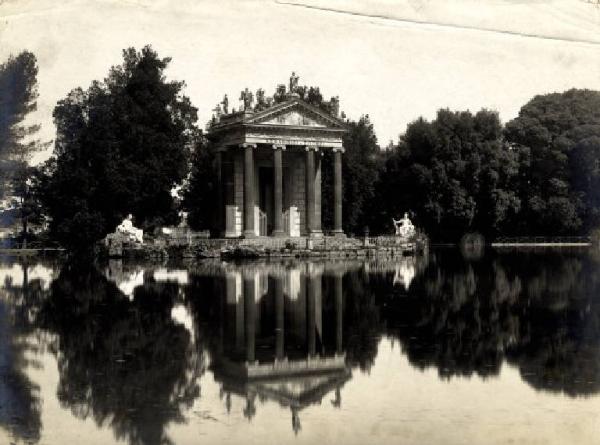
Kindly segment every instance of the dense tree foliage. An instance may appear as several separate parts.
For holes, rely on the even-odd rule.
[[[188,223],[191,228],[196,229],[214,230],[216,220],[217,196],[217,179],[214,148],[206,138],[200,138],[192,155],[191,170],[188,180],[184,188],[183,203],[183,207],[188,213]]]
[[[512,149],[503,141],[501,125],[497,113],[485,110],[475,113],[440,110],[435,120],[429,122],[421,118],[410,124],[398,147],[388,153],[381,179],[378,185],[378,210],[372,213],[380,231],[386,231],[392,219],[409,210],[427,233],[438,239],[455,240],[468,231],[478,231],[487,234],[497,234],[513,222],[520,207],[520,200],[512,185],[518,176],[521,151]]]
[[[368,228],[371,219],[370,215],[373,208],[378,206],[375,200],[375,184],[378,178],[379,170],[379,155],[380,151],[374,130],[368,115],[364,115],[357,121],[347,121],[348,132],[343,139],[344,153],[342,157],[342,175],[343,207],[342,207],[344,231],[348,233],[361,234]],[[323,201],[333,203],[333,198]]]
[[[114,230],[115,226],[129,213],[133,214],[136,224],[147,229],[161,224],[178,222],[178,214],[171,191],[187,174],[190,146],[195,139],[197,131],[194,124],[197,119],[196,110],[182,93],[184,82],[165,80],[164,71],[171,59],[161,59],[148,45],[139,52],[132,48],[123,51],[123,64],[112,68],[104,82],[95,81],[87,90],[75,89],[59,102],[54,111],[57,135],[53,158],[44,167],[47,173],[42,189],[42,200],[51,218],[50,232],[64,245],[71,248],[87,246]]]
[[[565,92],[537,96],[523,106],[517,118],[506,124],[506,137],[512,143],[525,148],[530,151],[530,161],[523,166],[525,170],[519,188],[522,194],[523,208],[521,219],[532,233],[548,235],[586,233],[600,223],[600,114],[600,92],[574,89]]]

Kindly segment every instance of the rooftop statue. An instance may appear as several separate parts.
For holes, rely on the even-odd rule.
[[[329,105],[330,103],[330,111],[333,116],[338,117],[339,113],[339,96],[335,96],[330,99]]]
[[[405,238],[409,238],[415,234],[415,228],[411,221],[408,217],[408,213],[404,213],[404,217],[399,220],[392,219],[395,229],[395,235]]]
[[[261,88],[256,91],[256,111],[261,111],[267,108],[268,108],[268,106],[265,95],[265,91]]]
[[[225,94],[223,99],[221,102],[223,114],[228,114],[229,112],[229,102],[227,94]]]
[[[214,112],[214,116],[215,116],[217,120],[219,120],[222,114],[222,110],[221,109],[220,104],[217,104],[213,110],[212,111]]]
[[[133,218],[130,213],[116,229],[116,232],[120,233],[128,237],[130,241],[139,243],[143,243],[143,230],[137,228],[133,226],[132,218]]]
[[[240,100],[243,101],[243,107],[244,111],[251,110],[252,108],[253,100],[253,96],[252,92],[247,89],[249,88],[244,88],[246,89],[242,91],[240,96]]]
[[[291,93],[295,93],[298,87],[299,78],[300,77],[296,75],[295,72],[292,72],[289,82],[289,92]]]

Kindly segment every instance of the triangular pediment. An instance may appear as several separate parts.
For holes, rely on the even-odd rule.
[[[322,110],[307,104],[300,100],[296,100],[278,105],[264,111],[255,114],[245,122],[255,124],[302,127],[321,128],[344,128],[342,122],[338,119]]]
[[[295,126],[326,127],[325,122],[320,122],[316,119],[303,113],[298,110],[292,110],[272,116],[268,119],[259,123],[266,124],[286,125]]]

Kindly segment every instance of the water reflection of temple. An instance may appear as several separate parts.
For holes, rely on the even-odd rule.
[[[312,404],[319,403],[330,392],[335,392],[334,406],[341,405],[341,387],[352,377],[343,352],[343,302],[342,283],[343,269],[316,263],[291,266],[281,264],[257,267],[237,267],[226,270],[221,294],[221,319],[218,346],[213,358],[215,378],[221,382],[226,404],[229,410],[232,393],[246,399],[244,415],[251,420],[256,410],[256,398],[274,401],[291,410],[293,430],[297,432],[300,428],[300,410]],[[332,282],[331,292],[324,294],[324,275]]]

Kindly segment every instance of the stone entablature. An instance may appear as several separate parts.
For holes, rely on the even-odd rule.
[[[343,122],[321,110],[308,104],[297,98],[292,98],[287,101],[260,112],[242,112],[221,116],[219,121],[209,127],[209,138],[217,141],[224,146],[248,143],[261,144],[297,145],[301,146],[312,145],[324,148],[342,148],[342,135],[347,131]]]

